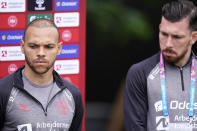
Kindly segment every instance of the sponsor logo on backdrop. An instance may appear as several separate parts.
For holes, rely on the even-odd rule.
[[[0,0],[0,12],[25,12],[25,8],[26,2],[25,4],[26,0]]]
[[[25,60],[24,54],[21,52],[21,47],[19,46],[10,46],[6,47],[0,47],[0,61],[12,61],[21,60]]]
[[[0,44],[20,44],[20,41],[24,39],[23,38],[24,33],[23,35],[24,31],[23,30],[19,30],[17,31],[0,31]]]
[[[7,2],[3,1],[1,2],[0,3],[2,5],[0,5],[2,9],[8,8],[7,7]]]
[[[29,0],[28,3],[28,10],[31,11],[48,11],[52,10],[52,0]]]
[[[7,50],[2,50],[1,53],[2,54],[1,57],[7,57]]]
[[[10,64],[8,67],[8,73],[11,74],[17,70],[18,68],[16,64]]]
[[[24,29],[26,25],[25,18],[25,14],[1,14],[1,19],[3,20],[0,20],[0,29],[9,29],[18,28],[22,28]]]
[[[46,18],[47,19],[52,20],[52,14],[29,14],[28,17],[28,24],[32,21],[36,19],[42,18]]]
[[[56,60],[54,67],[55,70],[60,74],[78,74],[79,72],[79,60],[77,59],[73,60]]]
[[[77,28],[71,28],[61,29],[60,27],[59,32],[60,30],[60,34],[61,38],[60,36],[61,41],[63,41],[63,43],[74,43],[75,41],[75,43],[78,42],[79,42],[79,29]]]
[[[47,8],[44,6],[43,5],[45,1],[46,0],[36,0],[37,7],[35,7],[35,10],[45,10]]]
[[[71,44],[67,45],[68,44],[64,45],[63,44],[62,49],[60,55],[57,56],[57,58],[75,58],[79,57],[79,45],[77,44]]]
[[[8,19],[8,25],[11,27],[15,27],[17,25],[18,21],[18,20],[16,16],[10,16]]]
[[[74,10],[78,10],[79,8],[79,0],[55,0],[55,10],[58,11],[63,11]]]
[[[0,20],[0,29],[6,29],[21,28],[25,28],[26,25],[25,20],[25,14],[1,14],[1,19],[2,19],[4,20]]]
[[[78,27],[79,25],[79,12],[69,12],[67,13],[55,13],[54,16],[54,21],[58,28],[59,27]]]
[[[62,39],[65,41],[70,41],[72,37],[72,34],[70,30],[64,30],[62,33]]]
[[[25,61],[1,61],[0,64],[1,62],[0,67],[1,71],[0,74],[0,78],[2,78],[16,71],[18,68],[19,67],[25,64]],[[2,55],[0,51],[0,57],[1,59],[1,55]]]

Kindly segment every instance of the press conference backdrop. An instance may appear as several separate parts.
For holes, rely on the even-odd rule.
[[[24,34],[24,30],[27,24],[35,19],[40,18],[46,18],[54,21],[58,28],[60,32],[60,39],[63,43],[61,54],[58,56],[56,61],[54,65],[54,69],[65,79],[71,82],[77,86],[80,90],[82,94],[84,105],[85,103],[85,34],[86,0],[0,0],[0,79],[16,71],[20,66],[25,64],[25,60],[24,56],[21,51],[20,46],[20,41],[23,40]],[[83,119],[83,131],[85,131],[85,125]]]

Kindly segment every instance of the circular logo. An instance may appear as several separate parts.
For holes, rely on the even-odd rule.
[[[72,33],[68,30],[64,30],[66,31],[63,31],[62,35],[62,39],[65,41],[70,41],[72,37]]]
[[[56,5],[58,8],[60,6],[60,2],[57,2]]]
[[[5,40],[6,38],[6,36],[4,34],[2,37],[2,40]]]
[[[64,115],[66,115],[69,111],[68,105],[67,105],[66,101],[62,100],[60,100],[56,102],[56,108],[58,112]]]
[[[11,74],[17,70],[18,69],[16,65],[14,64],[10,64],[8,67],[8,73]]]
[[[16,26],[18,21],[16,16],[10,16],[8,19],[8,25],[11,27],[15,27]]]

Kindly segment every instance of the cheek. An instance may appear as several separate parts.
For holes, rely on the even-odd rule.
[[[49,59],[51,59],[51,60],[55,59],[58,54],[58,52],[56,51],[52,52],[51,51],[48,55]]]
[[[164,37],[160,35],[159,36],[159,41],[160,47],[164,47],[165,45],[165,41],[166,41]]]
[[[176,42],[178,43],[176,45],[180,47],[178,48],[185,48],[189,46],[190,44],[190,40],[183,40],[181,41],[181,40]]]
[[[165,47],[165,43],[161,40],[160,39],[159,44],[161,49],[164,49]]]
[[[31,60],[34,59],[34,58],[36,54],[36,53],[29,50],[24,50],[24,55],[29,59],[27,60]]]

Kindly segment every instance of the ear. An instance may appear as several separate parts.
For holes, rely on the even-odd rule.
[[[62,48],[62,42],[59,42],[58,45],[58,55],[60,55]]]
[[[22,40],[21,41],[20,40],[21,50],[24,55],[24,41]]]
[[[193,31],[192,33],[192,37],[191,44],[193,45],[197,40],[197,31]]]

